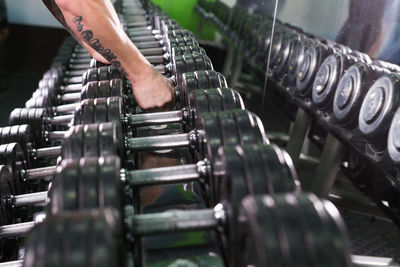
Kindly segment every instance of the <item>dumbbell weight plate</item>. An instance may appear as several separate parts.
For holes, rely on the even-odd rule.
[[[239,234],[238,251],[242,251],[244,252],[235,256],[239,266],[244,266],[248,265],[253,266],[284,266],[285,262],[284,258],[286,255],[282,253],[278,235],[277,223],[274,215],[270,210],[265,208],[259,209],[258,207],[264,206],[262,197],[253,198],[247,197],[241,203],[240,218],[246,218],[240,221],[244,226]],[[260,224],[262,227],[263,231],[258,230]]]
[[[313,104],[320,108],[328,111],[332,110],[332,103],[335,92],[339,81],[343,74],[344,71],[358,60],[354,58],[340,53],[336,53],[327,57],[321,65],[318,71],[314,80],[313,87],[312,96]]]
[[[27,240],[25,248],[26,253],[23,267],[63,266],[64,263],[70,266],[85,266],[89,263],[90,266],[122,266],[121,248],[119,248],[121,222],[118,214],[115,210],[109,209],[104,210],[89,210],[70,213],[64,213],[50,216],[42,223],[37,225],[31,232]]]
[[[97,156],[101,155],[105,156],[112,155],[121,155],[122,153],[121,143],[119,135],[118,124],[102,123],[101,125],[95,124],[78,125],[72,128],[67,132],[62,149],[62,159],[79,158],[83,156]]]
[[[123,193],[120,187],[120,164],[116,157],[104,157],[100,158],[96,157],[86,157],[79,160],[69,159],[71,160],[63,160],[61,166],[57,171],[57,175],[49,194],[51,200],[50,205],[52,214],[63,213],[61,212],[78,210],[83,208],[88,209],[92,209],[108,207],[112,207],[118,210],[122,208],[121,196]]]
[[[357,120],[360,112],[360,107],[367,91],[371,86],[375,80],[384,74],[384,70],[374,68],[370,65],[367,65],[361,62],[358,62],[347,69],[345,73],[339,81],[335,94],[333,104],[333,114],[337,122],[349,128],[355,128],[357,124]]]
[[[395,74],[388,74],[377,80],[369,89],[361,106],[358,121],[359,128],[364,137],[372,143],[386,141],[386,136],[388,132],[389,126],[395,111],[399,104],[399,100],[400,96],[399,92],[400,84],[400,78]]]
[[[279,232],[281,241],[290,244],[289,249],[289,257],[285,259],[289,262],[289,265],[304,266],[309,266],[308,256],[306,249],[306,245],[303,239],[303,233],[298,221],[292,219],[297,217],[298,215],[294,209],[289,203],[291,196],[288,196],[289,200],[284,197],[278,197],[274,198],[274,204],[271,205],[272,207],[277,206],[281,207],[278,209],[274,209],[273,213],[275,214],[277,220],[278,228],[281,228]]]
[[[311,92],[313,82],[317,71],[322,62],[329,54],[333,52],[331,48],[326,46],[323,44],[318,42],[314,42],[314,44],[307,48],[308,49],[304,52],[304,56],[302,61],[299,65],[297,70],[296,87],[296,91],[299,95],[303,97],[308,96]]]
[[[282,42],[282,45],[279,51],[275,61],[272,62],[272,66],[271,66],[275,77],[280,78],[283,73],[285,73],[288,66],[288,61],[289,55],[293,45],[294,40],[296,39],[294,35],[284,35]]]

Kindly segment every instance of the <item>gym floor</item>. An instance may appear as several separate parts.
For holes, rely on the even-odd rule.
[[[37,88],[38,82],[41,78],[44,72],[50,67],[52,58],[56,55],[58,47],[67,34],[64,30],[58,29],[17,25],[11,24],[9,28],[9,35],[6,41],[0,45],[0,125],[3,126],[7,124],[9,115],[12,110],[17,107],[23,107],[26,100],[29,99],[33,91]]]

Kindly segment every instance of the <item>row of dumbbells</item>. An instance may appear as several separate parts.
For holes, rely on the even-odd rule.
[[[190,231],[202,229],[215,230],[219,236],[221,248],[227,266],[264,266],[272,264],[289,265],[298,264],[318,266],[333,262],[341,266],[351,265],[342,222],[332,204],[308,194],[300,194],[298,178],[287,153],[267,141],[260,118],[245,110],[239,94],[226,86],[223,76],[210,70],[182,74],[183,85],[176,87],[182,97],[179,103],[180,110],[153,114],[132,114],[126,112],[126,98],[120,92],[129,93],[129,83],[121,79],[89,82],[82,91],[91,86],[98,90],[104,87],[118,91],[120,95],[86,100],[77,105],[71,117],[74,125],[66,132],[61,147],[34,148],[35,141],[43,142],[62,134],[50,132],[69,120],[65,117],[47,115],[47,110],[55,108],[45,105],[42,109],[14,110],[10,116],[10,122],[28,122],[28,126],[17,125],[2,129],[3,137],[31,140],[23,145],[16,143],[0,145],[0,157],[2,161],[2,222],[16,221],[15,215],[25,211],[24,207],[49,201],[45,216],[37,216],[36,221],[25,221],[19,224],[2,224],[0,231],[3,251],[16,251],[20,245],[16,237],[24,236],[39,221],[43,220],[31,233],[24,247],[25,253],[24,261],[8,262],[7,266],[48,266],[64,264],[73,264],[79,266],[92,266],[97,265],[122,266],[129,247],[141,247],[140,236],[178,231]],[[210,209],[187,211],[169,211],[158,214],[127,214],[123,205],[133,205],[122,189],[126,186],[132,189],[155,184],[179,183],[197,181],[204,185],[204,194]],[[145,170],[128,169],[126,152],[171,148],[186,147],[193,151],[195,164]],[[184,128],[183,134],[144,137],[133,137],[133,127],[182,121]],[[38,157],[54,157],[60,155],[58,165],[31,169]],[[51,190],[26,194],[14,194],[30,190],[35,191],[35,182],[44,178],[51,181]],[[131,7],[137,12],[140,3],[122,4],[123,11]],[[127,231],[135,236],[135,240],[123,240]],[[141,256],[134,254],[135,261],[142,266]],[[28,138],[29,126],[34,133]],[[319,238],[321,234],[330,236],[325,239]],[[127,228],[123,222],[128,222]]]
[[[300,99],[310,103],[317,112],[321,112],[334,124],[363,138],[362,149],[372,160],[396,163],[400,162],[400,145],[397,141],[398,137],[397,130],[399,126],[398,122],[400,115],[399,106],[398,85],[400,66],[379,60],[373,60],[366,54],[353,50],[348,47],[304,33],[302,30],[277,21],[271,43],[272,20],[264,17],[261,26],[257,26],[262,18],[257,14],[249,14],[246,9],[236,6],[231,13],[231,18],[226,26],[240,37],[237,45],[243,48],[245,54],[254,55],[253,60],[266,62],[268,51],[271,46],[270,69],[271,75],[286,87],[290,87]],[[260,35],[265,48],[253,44],[260,43]],[[259,33],[253,38],[249,38],[255,31]],[[244,12],[246,16],[236,16]],[[261,54],[253,53],[260,50]]]
[[[36,165],[36,158],[56,157],[66,150],[66,146],[60,146],[35,149],[35,143],[40,147],[55,139],[63,137],[65,133],[61,131],[49,131],[45,129],[53,129],[70,122],[71,118],[74,118],[74,124],[101,121],[123,121],[132,125],[141,125],[151,124],[155,117],[151,115],[121,118],[123,108],[121,99],[115,98],[90,100],[83,110],[58,106],[49,106],[49,101],[35,98],[27,102],[27,106],[40,104],[43,108],[15,109],[10,117],[10,124],[27,123],[31,126],[21,125],[2,129],[2,143],[14,142],[18,141],[21,145],[13,144],[4,146],[4,159],[3,164],[7,162],[13,171],[11,175],[4,173],[4,189],[4,195],[5,204],[11,207],[18,207],[40,203],[45,201],[46,192],[21,195],[17,194],[28,188],[23,183],[40,179],[54,174],[56,166],[33,169],[28,169],[31,165]],[[85,90],[79,83],[73,84],[86,98],[115,95],[120,97],[127,90],[125,81],[120,79],[111,81],[97,82],[88,85]],[[101,130],[93,130],[91,134],[101,133],[104,146],[96,150],[96,145],[91,147],[88,140],[92,140],[89,132],[85,131],[86,148],[82,155],[73,157],[79,158],[83,155],[88,156],[94,155],[98,156],[118,153],[105,145],[117,147],[118,142],[123,143],[115,134],[119,128],[111,129],[107,132],[102,124]],[[181,89],[190,91],[193,86],[216,87],[226,87],[223,76],[213,71],[204,71],[198,74],[194,73],[188,74],[186,86]],[[187,55],[181,58],[181,65],[176,64],[177,68],[181,73],[192,70],[212,68],[211,63],[207,57],[204,61],[204,50],[201,49],[203,60],[195,55]],[[184,116],[187,112],[183,110],[157,117],[157,124],[164,120],[164,122],[189,120],[189,116]],[[229,98],[229,93],[236,94],[234,91],[221,89],[210,93],[226,101],[222,104],[226,106],[231,105],[241,106],[243,102],[233,103]],[[44,77],[41,83],[45,80],[46,85],[52,84],[56,88],[49,88],[53,90],[72,85],[56,84],[60,77],[52,75],[51,77]],[[80,134],[75,128],[76,134],[67,141],[71,144],[70,151],[75,151],[79,153],[77,148]],[[74,111],[76,115],[52,117],[54,110],[60,113]],[[51,100],[63,100],[67,98],[70,103],[74,97],[63,94],[63,98]],[[179,105],[183,107],[186,100],[182,94]],[[207,101],[208,93],[204,90],[202,97]],[[67,45],[76,47],[75,42],[67,41]],[[107,75],[99,77],[107,78],[110,73],[109,69],[105,69]],[[232,95],[231,99],[241,100],[238,96]],[[202,108],[208,109],[207,102]],[[63,158],[71,157],[63,153]],[[101,75],[102,68],[96,72]],[[2,220],[2,225],[6,223],[6,220]],[[114,70],[118,75],[113,77],[122,77]],[[10,202],[11,198],[17,200]],[[80,106],[76,103],[75,107]],[[106,134],[110,134],[107,138]]]

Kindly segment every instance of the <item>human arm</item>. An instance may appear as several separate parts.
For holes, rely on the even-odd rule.
[[[122,28],[117,15],[110,1],[108,0],[43,0],[44,3],[65,28],[70,32],[72,36],[76,39],[98,60],[105,63],[110,63],[121,71],[132,84],[134,96],[138,104],[142,109],[152,111],[170,109],[174,106],[175,99],[174,88],[171,81],[158,73],[154,69],[131,41]]]

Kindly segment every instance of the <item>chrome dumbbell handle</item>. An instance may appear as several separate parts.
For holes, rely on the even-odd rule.
[[[161,112],[151,113],[147,113],[131,115],[130,114],[127,118],[129,126],[138,127],[153,125],[167,124],[181,122],[184,120],[184,114],[186,114],[182,111],[178,110],[178,111]]]
[[[31,153],[33,158],[51,158],[58,157],[60,154],[61,156],[62,146],[52,146],[54,147],[49,147],[36,149],[32,149]]]
[[[182,147],[188,147],[191,143],[191,134],[176,134],[172,135],[153,136],[149,137],[127,138],[125,142],[127,148],[132,151],[160,150],[165,149],[177,148]]]
[[[48,177],[53,176],[56,171],[57,167],[58,166],[47,166],[49,167],[44,167],[32,169],[23,170],[21,171],[21,175],[22,179],[27,181],[32,180],[36,180],[36,179]]]
[[[215,209],[204,209],[202,210],[169,211],[160,213],[134,215],[132,219],[132,233],[136,235],[147,235],[174,232],[178,232],[196,230],[214,229],[220,224],[221,218]]]
[[[42,191],[44,192],[38,192],[26,194],[18,195],[13,196],[13,195],[10,196],[5,200],[8,206],[13,207],[21,207],[40,204],[46,204],[48,192],[46,191]]]
[[[0,263],[0,267],[23,267],[23,260],[19,260],[17,261],[13,261]]]
[[[157,168],[142,170],[138,170],[132,171],[126,173],[126,181],[129,185],[134,187],[141,186],[147,186],[165,184],[184,183],[194,181],[200,179],[202,175],[201,168],[198,164],[191,164],[189,165],[177,166]]]

